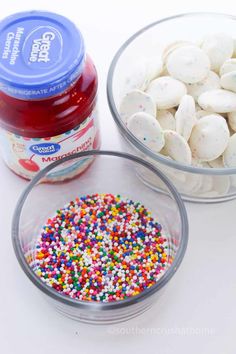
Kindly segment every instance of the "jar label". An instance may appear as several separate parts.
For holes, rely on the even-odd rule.
[[[97,124],[97,112],[96,108],[92,113],[83,123],[71,130],[57,136],[45,138],[31,138],[23,137],[0,128],[0,136],[1,150],[4,160],[11,169],[19,175],[28,179],[32,179],[36,173],[44,168],[48,165],[65,157],[80,152],[99,148],[99,132]],[[53,172],[47,175],[47,179],[60,180],[76,175],[85,169],[89,161],[86,158],[73,163],[73,160],[65,163],[54,169]]]

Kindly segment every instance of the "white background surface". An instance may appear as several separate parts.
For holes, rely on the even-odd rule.
[[[6,354],[28,354],[71,353],[92,354],[124,353],[189,354],[235,354],[236,306],[236,201],[215,205],[201,205],[187,204],[190,227],[190,240],[186,255],[181,267],[166,289],[164,296],[151,311],[127,323],[109,327],[98,327],[80,324],[63,317],[53,310],[22,272],[15,258],[12,248],[10,230],[12,216],[16,200],[27,184],[8,170],[0,160],[0,223],[1,227],[0,262],[0,352]],[[116,129],[106,103],[105,85],[108,66],[115,52],[128,37],[140,28],[157,19],[177,13],[192,11],[212,11],[236,14],[235,1],[223,0],[218,6],[215,1],[206,0],[190,1],[151,0],[139,1],[125,0],[89,1],[69,0],[45,1],[1,0],[1,18],[13,12],[31,9],[45,9],[60,13],[75,21],[83,33],[88,51],[95,62],[98,70],[100,83],[100,114],[103,142],[103,148],[119,149]]]

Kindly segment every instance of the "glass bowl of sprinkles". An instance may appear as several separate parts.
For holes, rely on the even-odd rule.
[[[111,63],[107,80],[107,97],[112,116],[121,134],[122,144],[127,152],[133,153],[149,161],[163,172],[170,179],[184,200],[201,203],[215,203],[227,201],[236,198],[236,115],[235,111],[236,103],[235,67],[228,69],[228,64],[235,63],[236,59],[236,16],[217,13],[186,13],[158,20],[141,29],[126,40],[116,53]],[[205,78],[194,84],[182,76],[194,62],[188,48],[207,56],[210,61],[210,70]],[[210,122],[220,121],[225,127],[228,145],[224,145],[217,153],[217,144],[223,142],[222,138],[218,139],[213,127],[211,131],[202,127]],[[187,105],[185,101],[187,94],[189,102],[194,97],[195,105],[195,114],[187,117]],[[188,128],[189,122],[195,117],[193,129],[187,134],[183,131]],[[193,142],[199,131],[203,134],[198,136],[200,140]],[[199,63],[196,59],[194,68],[199,69]],[[212,157],[203,154],[209,153],[212,145]],[[234,87],[228,85],[228,77],[232,82]],[[143,124],[142,129],[138,126],[138,119]],[[217,118],[213,121],[211,114],[216,114]],[[213,94],[212,105],[208,103]],[[143,176],[147,183],[149,177]],[[165,139],[153,141],[159,137]],[[206,102],[201,100],[207,96]],[[205,152],[199,153],[200,148]],[[177,82],[173,83],[173,76]],[[169,102],[173,98],[176,102]],[[188,52],[185,57],[184,50]],[[149,128],[152,121],[153,127]],[[178,74],[174,73],[177,68]]]
[[[185,254],[188,238],[188,223],[185,207],[180,196],[169,180],[157,169],[144,160],[126,153],[107,151],[88,151],[69,156],[48,166],[37,174],[22,194],[15,209],[12,228],[12,239],[16,256],[24,272],[60,313],[82,322],[98,324],[108,324],[127,320],[142,313],[155,303],[164,285],[168,283],[178,268]],[[55,170],[62,164],[87,160],[93,161],[88,169],[76,179],[50,185],[43,183],[44,178]],[[158,182],[165,191],[164,195],[143,182],[140,177],[145,171],[153,182]]]

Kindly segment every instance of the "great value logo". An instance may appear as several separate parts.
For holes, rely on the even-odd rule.
[[[50,155],[54,154],[60,150],[61,148],[62,147],[58,144],[54,143],[41,143],[39,144],[35,144],[30,146],[29,148],[31,152],[37,155]]]
[[[39,62],[46,62],[50,61],[49,54],[51,43],[55,38],[55,34],[53,32],[47,31],[48,32],[44,32],[41,36],[41,38],[37,38],[33,40],[32,49],[30,55],[29,61],[34,62],[38,61]]]
[[[25,61],[32,66],[33,65],[38,68],[47,68],[56,64],[60,59],[62,54],[63,44],[63,40],[61,35],[59,31],[55,28],[51,26],[39,26],[29,33],[24,42],[23,50],[22,51]]]

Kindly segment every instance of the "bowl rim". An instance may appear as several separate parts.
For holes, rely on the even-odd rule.
[[[54,162],[37,173],[22,193],[16,205],[12,221],[12,242],[16,257],[22,269],[27,276],[36,287],[51,298],[57,300],[61,303],[86,310],[92,310],[96,311],[101,310],[110,310],[120,308],[124,308],[130,305],[136,304],[149,297],[162,288],[172,277],[181,264],[187,247],[188,239],[188,230],[189,232],[187,213],[184,203],[180,195],[176,189],[165,175],[155,167],[148,162],[140,158],[133,155],[121,152],[104,150],[89,150],[91,151],[82,152],[71,155]],[[158,176],[166,185],[177,205],[179,211],[181,224],[181,235],[179,247],[172,263],[168,269],[156,284],[146,289],[139,294],[126,299],[112,302],[81,301],[59,293],[54,289],[43,283],[41,279],[36,275],[27,262],[21,248],[19,233],[20,220],[22,209],[27,198],[31,191],[48,172],[61,164],[74,159],[83,157],[102,156],[100,155],[122,158],[138,164],[144,166]]]
[[[214,168],[201,167],[197,167],[176,162],[176,161],[168,159],[164,156],[158,153],[156,153],[146,146],[128,130],[121,118],[116,106],[113,93],[113,83],[114,75],[118,61],[122,54],[129,45],[131,43],[139,36],[150,29],[164,22],[166,22],[181,18],[190,17],[206,16],[220,18],[227,18],[236,21],[236,16],[228,14],[211,12],[190,12],[186,13],[183,13],[167,17],[153,22],[142,28],[136,32],[124,42],[115,54],[112,60],[108,71],[106,88],[108,104],[113,118],[121,133],[126,139],[130,143],[137,149],[155,161],[162,163],[167,166],[183,171],[191,173],[201,174],[208,175],[231,175],[236,174],[236,167]]]

